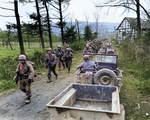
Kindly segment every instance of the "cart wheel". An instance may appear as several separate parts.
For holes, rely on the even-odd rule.
[[[108,69],[102,69],[97,72],[96,73],[94,76],[94,84],[104,85],[115,86],[116,84],[117,76],[116,75],[112,70]]]

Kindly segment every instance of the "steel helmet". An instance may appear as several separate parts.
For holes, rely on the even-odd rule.
[[[71,46],[67,45],[66,48],[69,48]]]
[[[52,51],[52,49],[51,48],[47,48],[47,51]]]
[[[65,49],[68,51],[70,51],[70,48]]]
[[[87,45],[86,43],[86,47],[89,47],[88,43]]]
[[[83,58],[84,61],[88,61],[89,60],[89,56],[88,55],[84,55]]]
[[[58,44],[57,48],[61,48],[60,44],[59,46]]]
[[[19,55],[18,60],[26,60],[26,56],[22,54],[23,55]]]

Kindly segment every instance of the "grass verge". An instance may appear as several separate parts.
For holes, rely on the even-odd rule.
[[[146,65],[147,63],[136,62],[133,60],[131,58],[121,45],[119,46],[115,44],[117,43],[113,43],[113,48],[117,50],[119,58],[119,69],[123,70],[123,77],[122,81],[123,85],[121,89],[120,96],[120,101],[122,105],[123,103],[125,110],[125,120],[150,120],[150,115],[146,116],[147,113],[150,114],[150,97],[148,93],[149,91],[149,87],[147,90],[146,87],[150,85],[150,84],[149,84],[145,84],[144,81],[146,81],[146,83],[149,83],[147,82],[149,79],[149,65]]]

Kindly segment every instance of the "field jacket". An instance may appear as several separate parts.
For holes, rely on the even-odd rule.
[[[28,62],[23,63],[23,65],[20,61],[16,70],[16,74],[20,77],[20,81],[22,79],[27,79],[25,78],[32,79],[34,78],[34,72],[35,74],[33,66]]]

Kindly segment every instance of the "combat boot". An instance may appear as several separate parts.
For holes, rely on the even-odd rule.
[[[30,99],[31,95],[27,95],[26,98],[26,102],[24,103],[28,104],[32,101]]]
[[[65,69],[65,65],[63,63],[63,69]]]
[[[61,71],[61,69],[60,67],[58,71]]]
[[[56,77],[56,81],[58,77],[58,76],[57,74]]]
[[[51,78],[49,78],[47,82],[47,83],[51,82]]]
[[[26,100],[26,104],[29,104],[31,101],[32,100]]]

